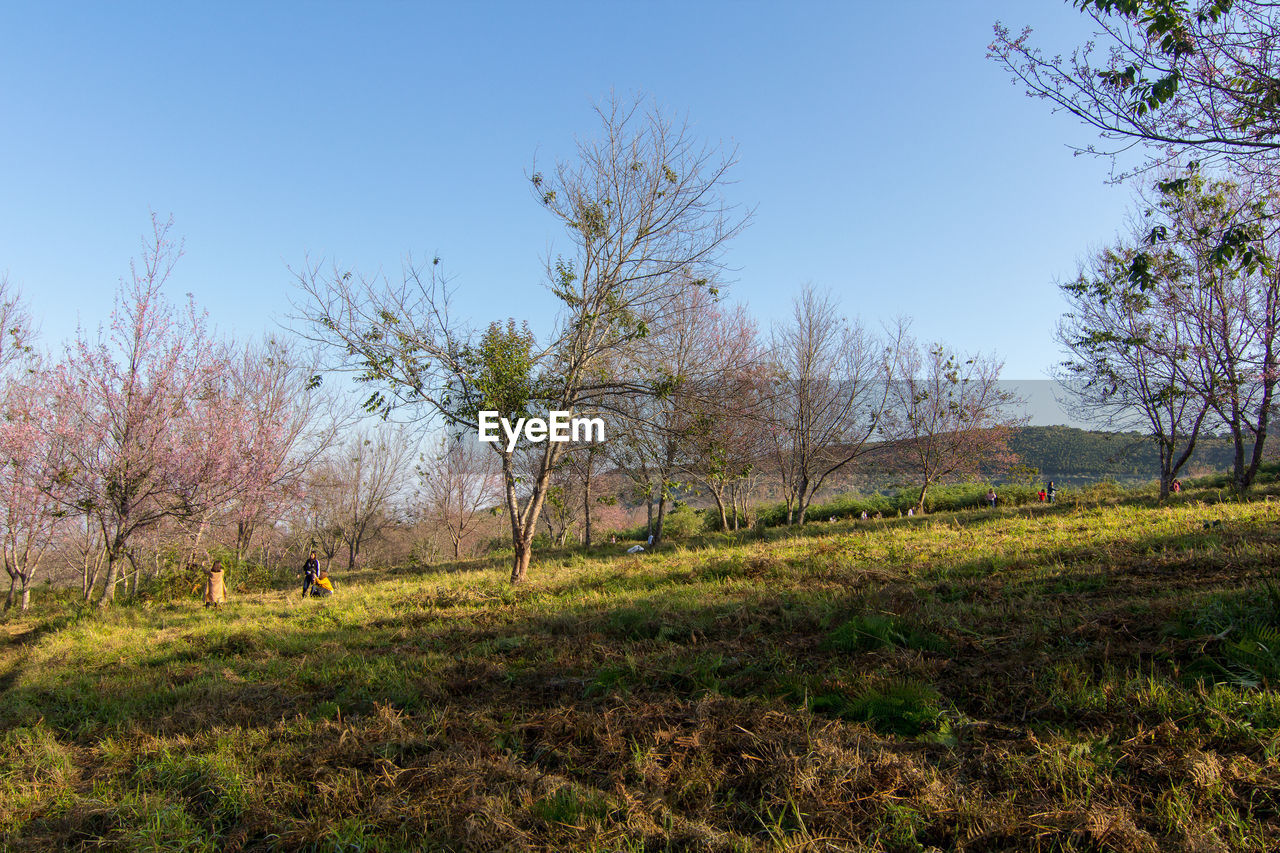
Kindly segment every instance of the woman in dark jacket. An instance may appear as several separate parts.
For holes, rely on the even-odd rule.
[[[316,553],[313,549],[304,565],[303,582],[302,594],[305,599],[312,585],[318,577],[319,571],[319,565]]]

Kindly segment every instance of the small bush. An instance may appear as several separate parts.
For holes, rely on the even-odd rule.
[[[663,523],[663,537],[671,539],[686,539],[700,532],[704,524],[700,510],[695,510],[683,504],[679,504],[665,516]]]

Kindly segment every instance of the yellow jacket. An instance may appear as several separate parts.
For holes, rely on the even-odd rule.
[[[223,571],[208,571],[204,599],[205,602],[211,604],[220,604],[225,602],[226,598]]]

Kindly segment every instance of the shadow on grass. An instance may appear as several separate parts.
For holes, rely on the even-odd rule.
[[[96,735],[129,726],[168,734],[191,733],[213,725],[262,726],[298,715],[365,714],[381,703],[417,711],[458,701],[501,707],[590,702],[616,691],[693,698],[706,694],[803,704],[806,692],[901,677],[929,684],[961,710],[975,716],[1024,717],[1037,700],[1025,669],[1044,667],[1057,659],[1140,672],[1153,666],[1169,671],[1183,650],[1164,629],[1180,612],[1205,606],[1219,592],[1237,592],[1248,573],[1270,572],[1271,557],[1261,548],[1250,561],[1214,555],[1211,545],[1227,533],[1151,537],[1103,554],[1084,546],[1059,549],[1051,556],[1064,568],[1050,572],[1001,568],[981,559],[953,565],[944,574],[891,578],[853,589],[808,581],[807,569],[768,563],[773,581],[721,593],[705,583],[763,570],[733,558],[661,574],[638,573],[626,562],[614,572],[520,591],[508,602],[427,599],[353,629],[314,618],[265,633],[242,628],[212,641],[199,636],[168,641],[132,660],[54,677],[30,666],[11,670],[0,693],[0,720],[9,725],[40,717],[66,735]],[[855,618],[868,625],[887,618],[901,621],[883,636],[935,635],[939,642],[831,642],[830,638]],[[627,600],[587,604],[572,601],[590,590]]]

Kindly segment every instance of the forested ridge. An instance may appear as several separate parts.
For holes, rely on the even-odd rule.
[[[1022,464],[1038,470],[1042,479],[1068,485],[1081,485],[1109,478],[1122,482],[1146,482],[1157,478],[1159,471],[1158,449],[1149,437],[1136,432],[1114,432],[1086,430],[1067,426],[1029,426],[1016,429],[1010,440],[1010,449],[1020,457]],[[1199,439],[1187,468],[1188,477],[1228,471],[1232,468],[1232,443],[1229,438],[1207,435]]]

